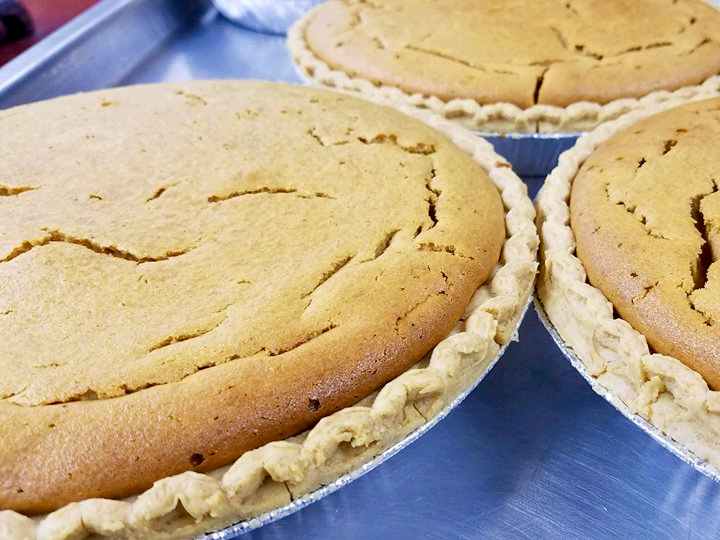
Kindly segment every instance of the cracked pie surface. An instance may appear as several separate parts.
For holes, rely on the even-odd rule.
[[[716,389],[720,389],[720,323],[720,266],[714,266],[715,257],[720,256],[720,195],[718,191],[720,156],[715,150],[720,144],[720,100],[711,100],[671,111],[648,119],[603,144],[585,162],[575,178],[570,201],[571,221],[577,245],[577,254],[587,270],[589,281],[603,291],[624,319],[646,336],[649,344],[656,351],[678,358],[698,372]]]
[[[2,339],[0,393],[0,509],[1,536],[76,538],[86,534],[138,536],[182,534],[239,519],[281,505],[378,452],[427,418],[508,340],[533,285],[535,243],[532,206],[522,185],[500,158],[469,134],[447,125],[445,134],[399,112],[339,94],[271,83],[198,82],[115,89],[37,103],[0,112],[2,178],[0,182],[0,335]],[[405,372],[451,331],[428,365]],[[402,374],[362,407],[352,405]],[[307,435],[267,445],[301,432],[329,414]],[[111,501],[149,488],[137,499]],[[43,519],[19,515],[54,511]]]
[[[544,306],[553,324],[591,373],[628,407],[703,459],[720,467],[720,277],[717,259],[720,248],[720,197],[718,189],[720,162],[716,149],[720,143],[720,98],[684,103],[667,103],[663,107],[635,113],[597,129],[563,157],[538,198],[543,247],[541,278],[538,289]]]
[[[669,91],[696,86],[720,72],[720,14],[715,7],[700,0],[642,0],[634,1],[554,0],[510,2],[499,0],[481,2],[413,0],[330,0],[307,14],[289,33],[289,47],[302,74],[316,83],[383,97],[432,109],[473,127],[524,131],[574,129],[586,129],[636,107],[638,98],[667,99],[656,91]]]

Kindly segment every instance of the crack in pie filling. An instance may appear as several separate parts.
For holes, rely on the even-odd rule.
[[[720,156],[714,149],[720,148],[720,100],[715,99],[662,114],[637,124],[629,131],[618,135],[597,149],[583,165],[575,178],[570,203],[571,221],[577,244],[577,252],[588,273],[589,281],[605,293],[623,318],[645,335],[654,350],[681,360],[703,376],[714,389],[720,389],[720,268],[715,262],[720,255],[720,195],[718,191]]]
[[[404,428],[435,413],[421,404],[463,380],[454,364],[481,351],[491,359],[508,339],[531,288],[535,269],[531,203],[506,163],[461,130],[447,132],[465,145],[462,149],[442,133],[399,112],[340,94],[270,83],[198,82],[123,88],[55,99],[0,112],[0,132],[6,144],[0,149],[0,333],[2,337],[0,393],[0,507],[30,514],[58,510],[40,525],[57,534],[160,534],[152,521],[164,512],[194,521],[226,516],[242,492],[245,499],[274,485],[276,499],[333,476],[327,444],[341,445],[349,461],[388,442],[373,433],[390,421]],[[354,404],[412,366],[455,327],[461,317],[478,335],[456,334],[434,363],[448,366],[449,379],[428,368],[411,370],[399,387],[387,384],[375,409],[351,407],[313,429],[302,446],[289,441],[246,452],[299,433],[327,415]],[[229,463],[246,453],[222,480],[199,474]],[[165,478],[134,503],[93,499],[124,497],[142,490]],[[327,471],[307,481],[299,463],[311,468],[324,460]],[[0,512],[0,531],[17,515]],[[491,289],[477,288],[492,276]],[[316,454],[298,454],[314,444]]]
[[[483,2],[408,0],[330,0],[313,10],[295,26],[288,39],[299,70],[314,82],[369,94],[384,94],[397,100],[433,109],[475,127],[499,126],[517,130],[584,129],[636,106],[638,99],[658,91],[670,91],[697,85],[720,72],[720,15],[716,8],[700,0],[633,0],[511,1],[497,0]]]
[[[669,102],[660,107],[639,111],[596,129],[563,157],[538,198],[539,221],[542,225],[543,259],[538,291],[552,323],[597,380],[631,409],[716,468],[720,466],[720,287],[720,195],[718,191],[720,160],[716,150],[720,144],[720,98]]]

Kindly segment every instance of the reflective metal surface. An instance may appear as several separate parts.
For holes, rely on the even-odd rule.
[[[555,343],[572,365],[588,383],[597,394],[603,397],[617,409],[628,419],[660,444],[685,462],[712,479],[720,483],[720,471],[714,466],[697,456],[681,444],[672,439],[642,417],[632,412],[621,400],[602,385],[589,373],[585,365],[572,349],[568,348],[563,339],[553,325],[544,309],[541,301],[537,297],[533,300],[537,315]]]
[[[579,133],[509,133],[505,134],[491,133],[478,133],[492,143],[496,151],[511,163],[516,173],[523,177],[547,176],[556,165],[560,153],[570,148],[578,138]]]
[[[0,69],[0,108],[76,92],[91,90],[116,84],[121,77],[133,69],[168,38],[182,28],[197,22],[200,16],[208,11],[210,0],[106,0],[89,9],[66,25],[37,44]]]
[[[245,539],[356,539],[377,538],[410,539],[459,538],[611,538],[696,539],[720,537],[720,485],[704,476],[659,445],[593,391],[560,352],[532,309],[520,328],[521,342],[511,344],[502,360],[464,402],[422,438],[363,477],[294,514],[248,533]],[[77,42],[69,41],[63,30],[0,69],[0,103],[6,105],[70,91],[124,83],[211,78],[244,77],[297,80],[281,38],[245,31],[212,12],[201,18],[208,5],[203,2],[159,0],[105,1],[81,21],[90,35],[76,35]],[[103,23],[105,13],[119,11],[116,20],[130,21],[142,28],[145,22],[130,15],[158,9],[163,13],[156,41],[145,41],[135,54],[132,41],[94,38],[119,27]],[[92,49],[77,55],[72,45],[92,39],[98,39]],[[526,179],[533,194],[541,184],[541,178]],[[92,17],[99,14],[99,29],[94,28]],[[70,30],[77,33],[82,25],[73,23]]]
[[[275,34],[284,35],[295,20],[315,5],[320,3],[324,0],[212,0],[221,13],[234,22],[245,28],[256,31]]]

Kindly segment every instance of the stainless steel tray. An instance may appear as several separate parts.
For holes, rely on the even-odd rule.
[[[173,34],[198,21],[203,14],[209,13],[210,0],[105,0],[87,11],[0,69],[0,108],[77,92],[86,91],[116,85]]]
[[[532,309],[520,327],[521,342],[511,344],[500,362],[454,412],[402,452],[350,484],[294,514],[247,533],[250,538],[402,538],[613,538],[694,539],[720,536],[720,486],[657,445],[604,400],[598,398],[559,351]],[[0,106],[8,106],[61,94],[121,84],[197,78],[261,78],[297,81],[282,38],[244,31],[221,18],[203,0],[106,0],[0,70]],[[528,182],[533,193],[542,180]]]

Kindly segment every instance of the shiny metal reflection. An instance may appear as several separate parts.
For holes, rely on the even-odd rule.
[[[515,173],[522,177],[546,177],[556,165],[560,154],[574,145],[577,139],[582,133],[573,132],[561,133],[509,133],[479,132],[477,134],[490,142],[498,153],[510,162]]]
[[[285,35],[289,27],[307,11],[315,5],[319,4],[323,0],[212,0],[217,9],[230,20],[245,28],[259,32],[281,35]]]
[[[720,470],[706,461],[697,456],[680,443],[672,439],[646,420],[633,412],[617,397],[600,384],[587,370],[584,364],[566,344],[552,324],[543,308],[542,303],[536,294],[534,298],[534,306],[540,320],[547,330],[558,347],[573,366],[588,383],[596,393],[604,398],[624,416],[664,447],[683,461],[705,475],[720,483]]]

